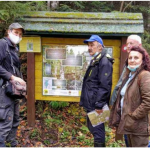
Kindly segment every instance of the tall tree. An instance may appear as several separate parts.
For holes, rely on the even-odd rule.
[[[8,25],[15,21],[15,18],[20,18],[25,13],[23,12],[32,11],[44,10],[48,9],[46,7],[46,2],[41,1],[33,2],[35,1],[30,2],[22,1],[0,1],[0,37],[2,37],[3,36],[5,32],[8,27]]]

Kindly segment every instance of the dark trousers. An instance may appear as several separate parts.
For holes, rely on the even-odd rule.
[[[4,118],[0,120],[0,147],[5,147],[5,141],[9,143],[10,143],[11,146],[14,147],[17,145],[16,136],[17,129],[19,125],[19,100],[14,100],[14,101],[11,106],[10,106],[7,108],[5,108],[5,116]],[[1,107],[0,109],[2,109]]]
[[[127,136],[128,135],[124,134],[124,138],[126,146],[127,147],[129,147]]]
[[[95,127],[93,127],[88,117],[87,118],[87,126],[92,135],[93,135],[94,139],[94,143],[103,143],[104,145],[105,141],[105,128],[104,124],[101,124]]]

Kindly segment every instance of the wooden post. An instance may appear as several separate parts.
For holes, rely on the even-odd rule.
[[[123,52],[121,48],[120,61],[120,72],[119,72],[121,76],[121,72],[122,73],[125,62],[126,58],[127,60],[128,53],[124,51]],[[121,47],[122,49],[122,46],[126,44],[127,37],[122,37],[122,42]]]
[[[35,124],[35,62],[34,53],[32,53],[28,52],[27,55],[27,121],[29,126],[34,126]]]

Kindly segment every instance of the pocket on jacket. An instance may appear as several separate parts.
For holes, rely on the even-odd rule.
[[[89,90],[88,89],[89,99],[90,103],[92,107],[95,107],[95,105],[97,94],[95,91]]]
[[[1,87],[0,88],[0,109],[4,109],[10,106],[11,106],[11,105],[14,100],[13,100],[5,94],[5,90]]]
[[[137,120],[133,119],[130,115],[126,115],[125,120],[124,129],[127,131],[135,131],[136,130],[138,126],[137,125]]]
[[[0,108],[0,121],[5,120],[8,112],[8,109],[6,108]]]

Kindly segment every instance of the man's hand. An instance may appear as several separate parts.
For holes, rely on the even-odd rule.
[[[95,110],[99,115],[104,111],[102,109],[95,109]]]
[[[10,82],[13,81],[19,82],[20,84],[26,86],[26,82],[22,79],[13,75],[12,75],[10,79]]]

